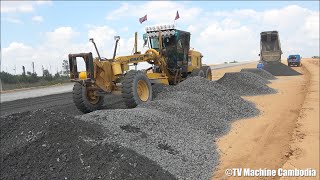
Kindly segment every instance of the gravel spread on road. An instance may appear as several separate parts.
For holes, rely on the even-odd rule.
[[[253,104],[243,99],[238,95],[216,82],[199,77],[192,77],[175,86],[155,86],[157,93],[153,101],[139,105],[137,108],[131,109],[102,110],[79,116],[81,120],[97,122],[102,125],[110,135],[105,141],[112,143],[118,143],[127,148],[132,149],[142,155],[156,162],[163,168],[179,179],[210,179],[214,168],[218,163],[219,156],[214,143],[215,138],[224,134],[229,130],[231,122],[237,119],[256,116],[259,112]]]
[[[240,72],[249,72],[254,73],[268,80],[273,80],[277,79],[276,77],[269,72],[263,69],[253,68],[245,68],[240,70],[242,71]]]
[[[217,81],[217,82],[236,93],[241,96],[252,96],[264,94],[273,94],[278,92],[266,85],[269,81],[262,77],[253,73],[249,72],[231,72],[229,73],[225,73],[223,77],[218,80]]]
[[[275,76],[293,76],[300,75],[302,74],[298,72],[290,67],[289,67],[286,65],[281,63],[277,63],[275,64],[268,64],[264,66],[264,70],[268,71],[269,72]]]
[[[133,179],[176,179],[173,175],[163,169],[153,161],[144,156],[135,152],[116,143],[109,143],[104,141],[108,136],[108,132],[104,130],[98,125],[76,119],[64,113],[42,109],[40,110],[13,114],[0,118],[1,124],[1,144],[0,148],[1,156],[1,171],[0,179]]]
[[[142,104],[133,109],[107,109],[73,117],[65,113],[43,109],[13,114],[1,117],[1,179],[13,178],[20,179],[133,179],[210,179],[213,171],[219,160],[219,155],[214,142],[217,138],[229,132],[231,122],[239,119],[252,117],[258,115],[259,111],[254,104],[243,99],[239,95],[248,94],[274,93],[275,91],[267,86],[268,80],[256,74],[248,72],[240,72],[238,73],[228,73],[218,81],[210,81],[204,78],[196,77],[189,78],[175,86],[168,86],[159,84],[153,85],[153,101]]]

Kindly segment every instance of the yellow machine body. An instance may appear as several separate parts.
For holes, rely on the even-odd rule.
[[[144,62],[148,62],[151,67],[145,71],[145,74],[151,83],[151,84],[158,83],[169,85],[170,84],[177,84],[187,78],[193,70],[202,68],[202,55],[200,52],[193,50],[189,50],[187,60],[180,61],[178,65],[182,65],[186,69],[176,69],[173,71],[167,63],[169,50],[168,52],[165,46],[169,46],[167,38],[163,43],[162,33],[159,29],[158,34],[158,39],[152,39],[154,40],[158,40],[160,46],[156,49],[150,48],[145,53],[137,52],[137,32],[135,35],[135,42],[134,47],[135,51],[132,55],[116,57],[116,49],[119,38],[116,42],[113,59],[101,59],[97,49],[98,58],[93,58],[91,52],[89,53],[69,54],[70,72],[71,81],[80,82],[89,90],[95,93],[102,90],[103,92],[108,93],[121,90],[121,82],[125,75],[129,70],[129,66],[135,66],[139,63]],[[86,66],[86,72],[77,73],[77,67],[76,58],[81,57],[85,60]],[[139,88],[144,90],[144,84],[140,82]],[[163,31],[167,34],[163,36],[166,37],[172,31]],[[140,98],[145,99],[144,94]],[[96,46],[92,38],[92,42]],[[152,72],[147,71],[152,69]]]
[[[188,72],[193,72],[191,71],[197,68],[201,68],[202,66],[202,57],[203,57],[201,53],[197,51],[191,50],[190,49],[188,56]]]
[[[125,103],[130,108],[136,107],[139,104],[152,100],[152,84],[156,84],[175,85],[183,81],[189,77],[200,76],[212,80],[211,67],[202,65],[202,54],[194,49],[190,50],[190,33],[180,30],[174,29],[174,26],[161,26],[156,28],[146,28],[147,33],[143,35],[144,41],[144,45],[148,45],[149,49],[143,53],[137,51],[137,32],[135,35],[134,54],[130,55],[116,57],[117,46],[120,39],[119,35],[115,37],[116,42],[112,59],[101,58],[94,40],[90,39],[95,47],[98,57],[94,58],[91,52],[87,53],[69,54],[70,80],[76,82],[73,89],[74,97],[74,103],[80,111],[87,113],[102,108],[104,99],[103,96],[107,93],[113,93],[117,94],[121,93]],[[134,66],[137,70],[137,65],[143,62],[147,62],[151,66],[145,70],[137,71],[136,70],[130,71],[128,66]],[[80,57],[84,59],[86,67],[86,71],[82,72],[78,72],[77,59]]]

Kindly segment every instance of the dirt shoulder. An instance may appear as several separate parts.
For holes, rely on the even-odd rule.
[[[296,151],[296,149],[306,149],[306,159],[300,154],[298,157],[300,166],[294,166],[301,169],[310,168],[318,168],[317,163],[319,159],[319,141],[314,140],[319,136],[319,117],[314,114],[319,114],[319,107],[314,104],[319,101],[319,96],[308,98],[310,91],[315,94],[319,94],[319,89],[314,89],[310,88],[312,83],[319,88],[319,82],[309,79],[319,78],[319,74],[313,73],[315,65],[310,61],[306,61],[303,67],[292,67],[297,71],[303,74],[299,76],[282,76],[272,82],[269,86],[280,91],[276,94],[248,97],[243,97],[254,103],[261,110],[261,115],[257,117],[233,122],[230,133],[220,138],[217,142],[218,148],[220,152],[220,163],[213,179],[234,179],[225,176],[225,170],[231,168],[272,169],[285,168],[292,168],[286,165],[300,150]],[[301,127],[305,127],[305,134],[310,134],[310,138],[297,146],[303,146],[298,148],[293,147],[295,134],[299,135]],[[249,64],[244,66],[227,69],[218,70],[213,73],[214,79],[222,77],[225,72],[230,72],[230,70],[234,72],[239,71],[243,68],[252,68],[257,64]],[[313,110],[314,115],[300,115],[305,110]],[[260,177],[249,178],[252,179],[265,179]],[[303,119],[309,117],[309,122]],[[279,179],[278,176],[272,179]],[[264,178],[268,180],[273,178]],[[312,128],[314,129],[307,129],[307,127]],[[312,106],[312,109],[307,107]]]
[[[320,179],[319,176],[320,171],[319,170],[319,60],[309,59],[303,62],[303,64],[310,74],[310,81],[305,100],[301,109],[296,125],[291,142],[290,143],[290,147],[292,154],[282,168],[285,169],[301,169],[310,168],[317,169],[317,178],[315,179]],[[281,177],[280,180],[289,179],[304,179],[302,178],[287,178]]]

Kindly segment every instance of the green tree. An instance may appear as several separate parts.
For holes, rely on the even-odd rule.
[[[55,79],[59,79],[60,78],[60,74],[57,72],[54,76]]]
[[[46,69],[44,70],[43,71],[43,78],[48,81],[51,81],[53,78],[49,71]]]

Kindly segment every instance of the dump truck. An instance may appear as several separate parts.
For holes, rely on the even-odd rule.
[[[264,65],[268,64],[272,64],[281,63],[281,57],[282,53],[280,40],[278,31],[266,31],[260,33],[260,55],[259,53],[260,58],[260,62],[264,64]]]
[[[294,55],[289,55],[287,59],[288,66],[290,66],[294,65],[298,66],[298,67],[302,65],[301,60],[301,56],[298,54]]]
[[[121,94],[125,103],[128,108],[133,108],[138,105],[152,100],[152,85],[159,83],[167,85],[176,85],[189,77],[198,76],[212,80],[212,74],[210,66],[202,65],[202,60],[203,56],[200,52],[190,48],[190,33],[185,31],[176,29],[173,25],[146,27],[146,34],[143,34],[144,45],[149,48],[143,54],[137,50],[137,33],[135,33],[134,52],[130,55],[120,56],[116,57],[117,47],[120,37],[116,35],[113,57],[109,59],[101,57],[94,39],[90,39],[94,46],[98,57],[93,58],[92,52],[86,53],[69,54],[70,80],[75,83],[73,90],[73,100],[77,108],[81,111],[85,113],[91,112],[102,108],[105,95],[110,93]],[[137,70],[137,65],[142,62],[146,62],[151,66],[143,70]],[[86,70],[79,72],[77,65],[78,60],[84,61]]]

